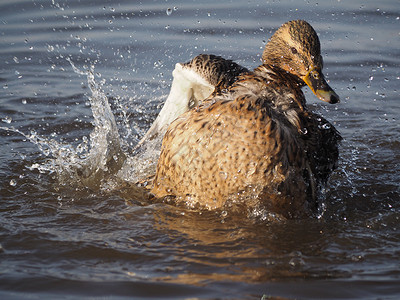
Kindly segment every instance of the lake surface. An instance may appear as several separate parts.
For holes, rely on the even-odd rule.
[[[107,298],[152,299],[256,299],[272,297],[293,299],[396,299],[400,297],[400,29],[400,7],[398,1],[228,1],[221,3],[214,1],[52,1],[5,0],[0,3],[0,117],[0,299]],[[193,211],[167,203],[149,201],[133,183],[137,180],[151,174],[158,151],[151,151],[139,157],[133,157],[132,150],[155,118],[168,94],[175,63],[187,61],[199,53],[211,53],[232,59],[249,69],[258,66],[264,43],[281,24],[292,19],[305,19],[311,23],[320,36],[326,77],[341,98],[341,104],[330,105],[317,100],[309,90],[304,89],[310,107],[334,124],[344,137],[341,147],[340,162],[325,191],[319,216],[303,220],[269,220],[263,215],[240,216],[224,211],[215,212]],[[118,160],[110,160],[111,146],[118,143],[129,163],[122,167]]]

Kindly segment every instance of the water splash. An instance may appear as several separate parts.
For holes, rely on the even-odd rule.
[[[83,137],[81,143],[75,147],[70,144],[61,142],[51,138],[38,135],[34,130],[27,134],[13,127],[0,127],[0,129],[20,134],[37,146],[42,153],[47,157],[47,161],[40,163],[35,163],[27,168],[36,169],[40,172],[56,173],[60,185],[96,190],[103,189],[117,189],[121,182],[135,183],[154,172],[161,145],[161,137],[144,143],[132,154],[128,154],[121,145],[127,143],[120,138],[116,121],[107,97],[95,80],[93,66],[83,71],[76,67],[72,60],[67,58],[75,73],[86,76],[91,95],[88,97],[93,116],[93,124],[94,128],[88,137]]]
[[[72,152],[84,154],[84,158],[80,160],[79,168],[75,170],[75,175],[89,187],[98,186],[101,180],[108,175],[116,173],[120,169],[126,158],[125,154],[122,150],[117,125],[107,97],[97,84],[94,77],[94,71],[93,67],[84,71],[79,70],[69,58],[67,58],[71,65],[75,73],[86,76],[91,93],[89,100],[94,119],[93,122],[94,128],[90,135],[89,141],[84,139],[82,143]]]

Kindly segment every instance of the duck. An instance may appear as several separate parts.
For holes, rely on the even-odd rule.
[[[340,98],[328,84],[322,72],[323,62],[319,38],[313,27],[305,20],[295,20],[284,23],[267,42],[263,52],[261,65],[251,71],[219,56],[200,54],[188,63],[176,65],[174,77],[169,100],[184,108],[163,123],[166,128],[162,140],[161,150],[150,192],[156,198],[172,198],[177,202],[194,208],[198,207],[210,210],[223,209],[234,206],[250,209],[261,208],[287,218],[299,218],[312,215],[318,205],[319,192],[337,166],[341,136],[335,127],[324,118],[308,109],[302,88],[307,85],[319,99],[331,104],[340,103]],[[161,127],[156,121],[153,128]]]

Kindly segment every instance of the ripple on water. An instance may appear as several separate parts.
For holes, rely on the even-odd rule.
[[[95,2],[27,1],[5,1],[0,12],[2,21],[0,95],[1,144],[0,159],[1,194],[0,209],[0,298],[110,296],[145,298],[255,298],[274,296],[309,299],[336,298],[396,298],[399,293],[398,280],[400,177],[399,161],[398,42],[398,7],[391,1],[380,2],[378,11],[375,4],[363,1],[297,4],[295,10],[291,1],[265,3],[233,1],[228,4],[206,1],[201,9],[194,3],[173,3],[179,8],[154,2],[135,4],[128,1],[113,5],[106,1]],[[166,96],[173,66],[203,52],[212,53],[233,59],[250,68],[259,63],[257,55],[273,31],[286,19],[305,18],[311,22],[320,35],[327,77],[343,101],[335,108],[316,102],[310,92],[306,95],[311,107],[334,124],[344,137],[340,164],[324,193],[323,212],[318,217],[304,220],[284,220],[258,209],[252,212],[227,210],[214,212],[187,209],[167,202],[153,202],[131,186],[136,180],[152,173],[157,152],[145,152],[149,156],[134,160],[131,150],[150,125]],[[118,148],[127,157],[121,167],[117,156]],[[115,143],[116,133],[113,121],[117,127],[119,146]],[[75,73],[66,57],[76,65]]]

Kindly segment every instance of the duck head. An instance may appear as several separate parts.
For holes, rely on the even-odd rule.
[[[281,26],[270,39],[266,46],[262,56],[263,64],[268,65],[282,69],[296,77],[301,85],[307,84],[313,92],[319,99],[332,104],[340,102],[339,97],[327,83],[322,72],[323,62],[320,50],[320,43],[316,32],[310,24],[303,20],[294,20],[286,23]]]

